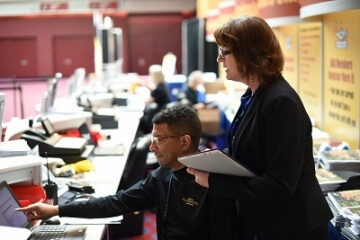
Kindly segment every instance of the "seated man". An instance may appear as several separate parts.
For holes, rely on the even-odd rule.
[[[159,162],[160,167],[155,170],[145,179],[124,190],[120,191],[114,195],[89,200],[85,202],[73,202],[57,206],[36,203],[17,210],[26,212],[29,221],[37,219],[46,219],[56,215],[61,216],[91,218],[110,217],[156,207],[157,229],[158,239],[239,239],[239,217],[234,200],[217,197],[213,197],[207,189],[197,184],[193,176],[187,173],[186,167],[177,160],[178,156],[197,152],[201,135],[201,126],[200,121],[194,109],[185,105],[177,105],[173,107],[163,110],[155,116],[152,134],[152,142],[149,149],[154,153]]]

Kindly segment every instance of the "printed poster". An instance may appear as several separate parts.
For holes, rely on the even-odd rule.
[[[280,43],[284,56],[285,61],[284,65],[283,74],[284,77],[295,90],[298,91],[298,25],[290,25],[273,29]]]
[[[322,100],[323,77],[322,72],[323,72],[322,59],[323,56],[322,51],[323,34],[322,33],[322,22],[314,22],[312,23],[308,23],[300,24],[299,29],[299,94],[309,115],[315,119],[315,126],[320,129],[323,129],[323,119],[322,112],[323,107]]]
[[[359,68],[360,62],[359,58],[360,48],[359,42],[360,36],[360,9],[324,15],[324,130],[330,134],[330,136],[338,140],[348,142],[351,148],[359,148],[359,79],[360,75]]]

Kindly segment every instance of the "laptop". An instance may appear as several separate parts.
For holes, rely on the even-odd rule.
[[[26,216],[23,212],[15,211],[16,208],[20,207],[20,204],[16,197],[9,186],[5,180],[0,183],[0,226],[20,228],[23,229],[27,229],[28,233],[27,240],[44,239],[44,240],[51,239],[78,240],[82,240],[85,238],[86,226],[80,225],[34,225],[28,221]]]

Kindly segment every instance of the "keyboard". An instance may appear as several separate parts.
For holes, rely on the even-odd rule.
[[[42,225],[40,226],[36,226],[32,232],[32,233],[29,239],[34,240],[47,240],[51,239],[58,240],[64,239],[65,235],[66,231],[65,233],[66,226],[62,225]]]

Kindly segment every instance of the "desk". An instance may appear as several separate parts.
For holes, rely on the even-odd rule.
[[[111,129],[101,130],[102,133],[109,135],[111,140],[115,142],[122,143],[126,149],[125,154],[121,156],[93,156],[92,162],[96,169],[94,172],[90,172],[84,173],[83,177],[78,180],[88,182],[95,188],[95,196],[106,196],[115,194],[118,188],[129,152],[130,147],[135,137],[138,126],[139,120],[143,112],[121,110],[116,113],[116,118],[119,124],[118,129]],[[106,234],[106,225],[89,225],[88,228],[85,240],[102,239]],[[58,178],[58,184],[65,184],[73,179]]]
[[[85,240],[96,240],[103,239],[106,235],[106,226],[104,225],[88,225],[87,229],[86,230],[85,236]]]

